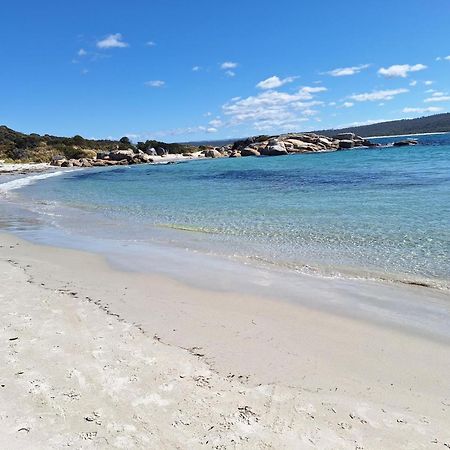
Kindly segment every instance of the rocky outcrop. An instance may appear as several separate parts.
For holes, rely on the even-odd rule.
[[[109,152],[103,152],[91,153],[92,158],[87,158],[87,157],[76,159],[67,159],[61,156],[54,157],[50,165],[60,167],[99,167],[119,165],[124,165],[148,163],[154,162],[150,155],[140,150],[135,150],[131,149],[125,150],[119,150],[115,149]]]
[[[244,147],[240,152],[240,153],[242,157],[255,156],[260,156],[260,152],[257,150],[251,147]]]
[[[339,149],[347,149],[355,147],[355,143],[353,140],[349,140],[345,139],[347,140],[340,140],[339,143]]]
[[[393,146],[399,147],[404,146],[410,146],[417,145],[418,143],[418,141],[414,139],[408,139],[399,141],[393,143]]]
[[[252,137],[219,147],[209,146],[199,146],[200,153],[196,157],[207,158],[218,158],[227,157],[234,158],[254,156],[283,156],[298,153],[306,153],[327,152],[364,147],[378,146],[368,140],[351,133],[341,133],[332,137],[319,135],[314,133],[291,133],[274,136],[258,136]],[[68,167],[102,167],[106,166],[140,164],[153,162],[152,156],[165,157],[169,152],[163,147],[155,145],[155,147],[148,146],[135,148],[121,149],[114,147],[109,151],[100,151],[94,154],[89,152],[90,157],[85,156],[77,159],[67,159],[63,157],[55,157],[52,162],[53,166]],[[414,140],[401,141],[396,145],[413,145]],[[183,154],[184,157],[192,154]]]
[[[352,133],[346,133],[337,135],[333,137],[324,136],[313,133],[292,133],[276,136],[259,136],[248,138],[244,140],[236,141],[228,150],[228,155],[231,156],[232,152],[239,151],[242,156],[280,156],[295,153],[326,152],[365,146],[364,147],[377,145]]]
[[[203,155],[208,158],[219,158],[224,156],[221,152],[216,149],[208,149],[203,151]]]

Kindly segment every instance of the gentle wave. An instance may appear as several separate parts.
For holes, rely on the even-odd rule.
[[[68,172],[72,172],[75,170],[71,170],[67,171],[63,171],[53,172],[43,174],[35,175],[28,176],[12,180],[8,182],[0,184],[0,192],[5,193],[14,190],[20,189],[26,186],[34,183],[41,180],[61,175]]]

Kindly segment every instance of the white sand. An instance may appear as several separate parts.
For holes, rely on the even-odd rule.
[[[0,448],[151,448],[340,449],[409,449],[450,448],[450,345],[414,334],[287,303],[280,299],[271,300],[228,293],[217,293],[192,288],[163,277],[119,272],[110,268],[100,257],[80,252],[29,244],[9,235],[0,235]]]
[[[48,170],[52,168],[49,163],[5,163],[0,160],[0,174],[9,174],[20,173],[22,174],[36,172],[42,172]]]

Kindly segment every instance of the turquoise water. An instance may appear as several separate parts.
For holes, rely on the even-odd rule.
[[[264,264],[270,264],[310,273],[372,277],[423,283],[448,288],[450,276],[450,135],[419,136],[421,145],[415,147],[367,149],[315,154],[291,155],[285,157],[202,160],[170,165],[148,165],[76,171],[39,181],[16,191],[24,204],[38,215],[40,223],[77,233],[118,240],[128,240],[146,245],[152,241]]]

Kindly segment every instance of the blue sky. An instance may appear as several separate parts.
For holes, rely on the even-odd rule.
[[[334,1],[200,0],[106,1],[102,0],[69,2],[51,0],[42,2],[28,1],[4,3],[0,31],[0,122],[20,131],[101,138],[128,135],[137,140],[151,138],[172,141],[225,138],[267,133],[310,130],[432,114],[450,111],[450,2],[446,0]]]

